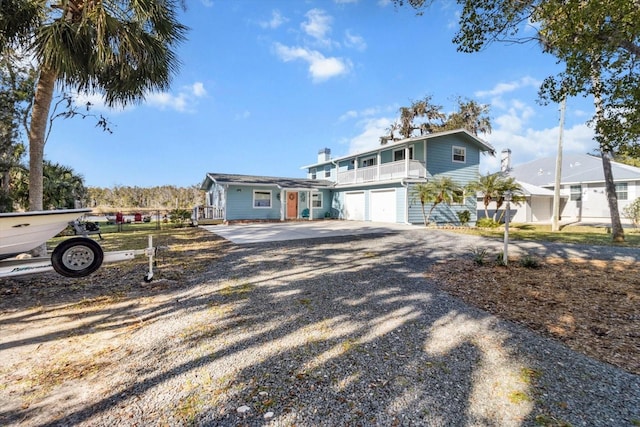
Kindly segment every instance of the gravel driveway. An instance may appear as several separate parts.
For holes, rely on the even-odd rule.
[[[640,421],[640,377],[578,354],[560,344],[471,307],[439,290],[422,275],[430,264],[460,254],[469,255],[471,246],[502,248],[500,243],[433,230],[421,234],[412,231],[299,241],[241,245],[227,244],[224,254],[207,270],[194,275],[187,290],[155,297],[145,305],[125,304],[109,321],[130,323],[126,330],[111,331],[112,342],[96,360],[118,360],[68,385],[53,401],[44,401],[28,410],[20,410],[20,399],[0,387],[0,425],[107,425],[318,426],[367,425],[446,426],[637,426]],[[580,248],[526,244],[526,251],[569,253]],[[637,250],[604,255],[637,258]],[[16,349],[0,340],[0,354]]]

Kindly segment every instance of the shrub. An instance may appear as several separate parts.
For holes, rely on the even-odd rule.
[[[459,219],[459,221],[461,225],[465,225],[468,224],[471,218],[471,213],[467,210],[463,211],[456,212]]]
[[[504,266],[508,265],[505,263],[504,256],[504,251],[500,251],[496,256],[495,260],[497,265]]]
[[[500,224],[496,221],[490,218],[481,218],[477,220],[476,225],[477,227],[484,228],[495,228],[499,226]]]
[[[175,209],[170,212],[169,215],[171,222],[177,224],[182,225],[186,221],[190,219],[191,217],[191,211],[184,209]]]
[[[534,269],[542,267],[541,266],[540,262],[536,257],[529,255],[525,255],[525,256],[521,258],[519,262],[522,267]]]
[[[632,221],[633,225],[637,228],[640,224],[640,197],[635,199],[632,203],[623,208],[623,214]]]
[[[487,254],[487,250],[483,248],[482,248],[474,247],[476,248],[471,248],[471,252],[473,259],[474,262],[478,265],[484,265],[486,261]]]

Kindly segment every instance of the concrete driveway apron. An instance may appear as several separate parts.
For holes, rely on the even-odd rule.
[[[313,221],[274,223],[264,223],[254,224],[201,226],[201,227],[224,238],[236,244],[248,244],[278,241],[310,239],[354,235],[373,234],[384,234],[413,229],[417,226],[389,223],[375,223],[371,222],[327,220],[328,221]]]

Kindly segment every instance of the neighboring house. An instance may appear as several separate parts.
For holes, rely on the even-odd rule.
[[[207,192],[207,205],[204,209],[205,218],[219,218],[227,221],[250,220],[283,220],[304,218],[313,219],[328,217],[341,219],[399,223],[423,223],[423,218],[420,203],[413,195],[413,189],[416,184],[425,182],[434,175],[447,175],[462,186],[478,178],[480,154],[487,152],[493,154],[493,147],[465,130],[455,130],[414,137],[381,145],[374,149],[338,158],[331,158],[329,148],[319,151],[317,162],[303,167],[307,174],[307,179],[280,178],[209,173],[200,187]],[[476,222],[475,195],[468,195],[461,204],[448,206],[444,204],[437,206],[430,219],[438,223],[458,223],[457,212],[468,210],[471,214],[471,223]]]
[[[610,222],[610,212],[606,195],[602,160],[598,157],[585,154],[563,155],[560,191],[561,196],[560,211],[560,219],[564,222],[572,221],[595,222]],[[536,188],[538,193],[527,199],[526,205],[514,208],[519,212],[512,219],[517,222],[550,222],[552,218],[556,160],[555,156],[539,159],[510,168],[508,173],[524,186],[526,192]],[[629,222],[622,215],[623,208],[640,196],[640,168],[619,163],[611,162],[618,201],[618,206],[623,222]]]

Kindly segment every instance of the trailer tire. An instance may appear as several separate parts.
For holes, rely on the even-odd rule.
[[[104,254],[100,245],[95,241],[89,238],[78,237],[69,239],[62,242],[55,248],[52,254],[51,262],[52,266],[56,272],[66,277],[71,277],[75,278],[88,276],[97,270],[101,265],[104,258]]]

